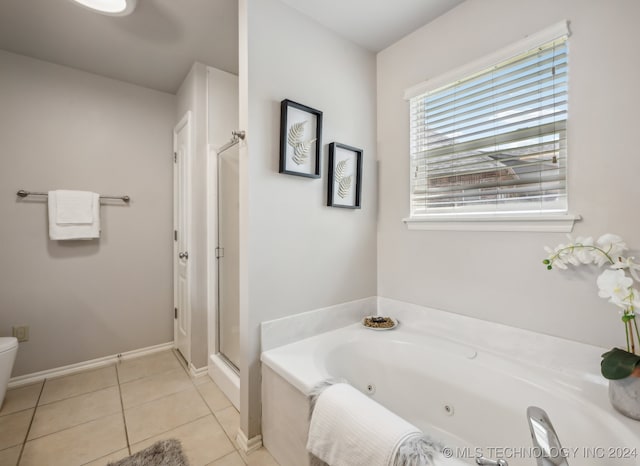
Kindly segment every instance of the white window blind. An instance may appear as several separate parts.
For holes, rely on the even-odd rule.
[[[563,35],[440,88],[410,98],[411,200],[411,217],[460,214],[537,213],[567,212],[566,176],[567,172],[567,155],[566,140],[568,64],[567,59],[567,36]]]

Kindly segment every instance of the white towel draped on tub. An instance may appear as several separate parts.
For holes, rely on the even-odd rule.
[[[48,191],[49,233],[50,239],[55,240],[87,239],[100,238],[100,223],[99,212],[100,206],[98,193],[79,191],[58,190],[58,191]]]
[[[331,466],[389,466],[399,445],[409,436],[422,434],[417,428],[369,398],[348,384],[338,383],[325,389],[317,399],[311,419],[307,448],[311,453]]]
[[[465,464],[454,458],[445,458],[441,452],[442,446],[428,438],[419,429],[395,414],[346,383],[336,383],[326,388],[327,383],[319,384],[321,391],[319,395],[312,392],[311,405],[312,409],[307,448],[311,455],[312,464],[326,464],[330,466],[427,466],[461,465]]]

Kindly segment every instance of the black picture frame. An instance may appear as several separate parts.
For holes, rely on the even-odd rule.
[[[361,209],[362,163],[363,165],[363,150],[344,144],[333,142],[329,146],[328,189],[327,206],[343,208],[357,209]]]
[[[285,98],[281,103],[280,151],[279,173],[312,178],[320,178],[321,174],[322,121],[323,112]]]

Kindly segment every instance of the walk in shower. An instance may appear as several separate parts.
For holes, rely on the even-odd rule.
[[[238,372],[240,351],[239,344],[239,173],[239,151],[238,144],[244,137],[244,132],[234,132],[232,140],[217,150],[217,240],[216,254],[218,270],[217,275],[217,352],[231,367],[234,371]]]
[[[213,241],[212,250],[214,273],[210,275],[215,278],[210,285],[214,289],[213,302],[209,303],[214,314],[210,314],[210,351],[209,374],[235,406],[239,409],[239,376],[240,354],[239,311],[239,170],[239,144],[245,139],[244,131],[233,131],[231,140],[218,147],[212,147],[209,162],[212,168],[212,184],[216,185],[209,196],[215,207],[214,222],[210,222],[210,237]]]

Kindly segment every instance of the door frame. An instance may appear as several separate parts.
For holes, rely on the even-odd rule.
[[[177,291],[178,281],[178,267],[179,241],[175,240],[174,232],[178,230],[178,235],[185,234],[186,251],[188,251],[192,243],[190,229],[186,227],[186,232],[179,231],[178,226],[179,194],[178,189],[178,164],[176,159],[177,149],[177,135],[187,125],[187,148],[184,163],[184,181],[187,187],[184,191],[185,219],[186,226],[191,225],[192,215],[191,190],[192,163],[194,152],[193,142],[192,111],[188,110],[173,129],[173,151],[172,155],[173,177],[173,230],[171,234],[172,239],[173,289],[173,301],[174,309],[178,308],[178,295]],[[191,305],[192,261],[186,260],[187,278],[186,307],[178,312],[185,312],[188,332],[186,354],[180,353],[185,359],[188,367],[191,362]],[[178,319],[174,316],[174,348],[178,349]]]

